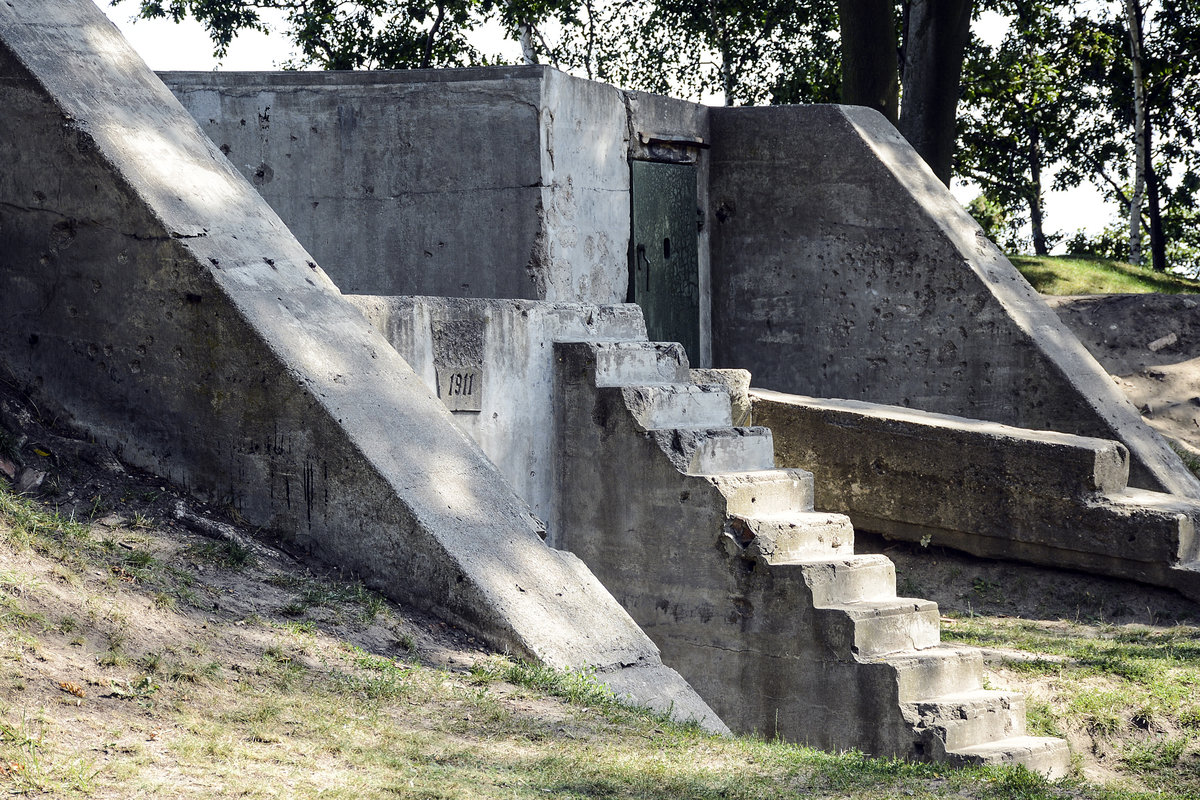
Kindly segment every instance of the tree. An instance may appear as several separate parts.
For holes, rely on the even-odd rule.
[[[1113,42],[1097,35],[1083,19],[1065,19],[1053,4],[1036,0],[1002,0],[993,7],[1012,17],[1005,38],[995,48],[975,40],[965,64],[963,110],[959,118],[960,142],[957,173],[978,183],[990,198],[1010,213],[1025,205],[1030,222],[1035,253],[1046,256],[1051,246],[1045,227],[1043,202],[1049,174],[1063,161],[1080,129],[1078,120],[1094,113],[1097,105],[1084,77],[1086,66],[1109,55]],[[1082,173],[1073,182],[1083,181]]]
[[[841,78],[841,101],[847,104],[865,106],[880,111],[894,126],[899,120],[899,98],[898,45],[894,0],[838,0],[838,10],[842,51]]]
[[[415,68],[462,66],[488,60],[469,42],[468,34],[487,19],[499,19],[516,30],[525,14],[541,13],[543,3],[531,2],[500,7],[496,0],[138,0],[140,17],[182,19],[190,16],[204,25],[213,41],[217,56],[224,56],[237,33],[246,29],[265,30],[260,11],[273,10],[284,11],[288,35],[301,55],[296,66],[313,66],[326,69]]]
[[[949,185],[956,138],[955,126],[960,90],[960,81],[965,49],[970,38],[972,0],[912,0],[906,4],[902,74],[902,101],[898,129],[944,183]]]

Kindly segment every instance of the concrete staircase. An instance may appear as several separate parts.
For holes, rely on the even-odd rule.
[[[1025,736],[1025,704],[1021,695],[982,688],[982,659],[976,650],[940,646],[938,609],[934,602],[897,596],[894,565],[883,555],[854,555],[854,531],[847,516],[813,511],[813,475],[802,470],[775,470],[771,430],[761,427],[732,427],[728,392],[722,387],[690,384],[687,360],[679,345],[643,342],[557,343],[560,399],[557,417],[563,454],[559,469],[563,509],[585,507],[576,516],[567,510],[554,524],[559,543],[582,557],[662,649],[664,661],[679,670],[732,728],[757,731],[831,749],[856,748],[872,754],[967,764],[1019,763],[1052,776],[1065,772],[1069,755],[1064,740]],[[603,481],[610,485],[599,499],[583,497]]]

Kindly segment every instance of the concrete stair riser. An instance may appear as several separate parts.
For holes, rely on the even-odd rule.
[[[940,641],[939,614],[935,603],[909,598],[895,598],[891,600],[850,603],[818,609],[816,616],[824,641],[847,657],[871,658],[892,653],[926,649],[938,645]]]
[[[946,752],[998,741],[1023,734],[1026,726],[1025,699],[1022,695],[980,689],[969,693],[936,697],[931,700],[906,704],[905,713],[918,730],[928,729],[936,731],[935,740],[943,744]]]
[[[820,607],[842,602],[875,601],[896,598],[896,581],[894,564],[883,555],[860,555],[826,561],[809,561],[804,564],[804,577],[812,592],[814,604]]]
[[[1065,740],[1049,737],[1014,736],[999,741],[947,752],[946,760],[953,764],[966,765],[999,765],[1019,763],[1034,771],[1053,779],[1066,776],[1070,762],[1070,753]]]
[[[911,702],[921,699],[968,692],[982,687],[983,665],[982,654],[977,650],[940,646],[917,652],[890,654],[879,658],[878,662],[885,663],[893,670],[899,702]]]
[[[679,428],[652,431],[651,434],[671,460],[682,472],[692,475],[704,475],[774,469],[773,443],[769,429],[758,427],[741,428],[718,427],[701,429]]]
[[[687,383],[689,376],[686,356],[681,345],[669,343],[625,342],[595,343],[594,349],[596,385],[600,387]]]
[[[822,512],[801,512],[789,514],[774,514],[770,516],[730,516],[727,526],[745,547],[747,557],[760,557],[774,564],[853,555],[854,541],[853,527],[847,516]]]
[[[622,390],[625,401],[640,425],[647,430],[679,428],[715,428],[732,426],[732,416],[728,391],[724,387],[669,384],[665,385],[637,386],[627,387]]]
[[[812,473],[802,470],[788,470],[772,469],[758,471],[709,476],[708,480],[714,484],[724,497],[729,514],[747,517],[790,514],[813,511],[814,481]]]

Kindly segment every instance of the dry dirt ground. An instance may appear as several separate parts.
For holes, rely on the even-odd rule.
[[[1044,298],[1121,388],[1149,425],[1179,444],[1194,455],[1200,455],[1200,295],[1128,294]]]

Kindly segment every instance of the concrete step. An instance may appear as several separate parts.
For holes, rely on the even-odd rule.
[[[818,624],[823,630],[819,636],[834,657],[846,658],[850,653],[862,659],[905,651],[918,651],[938,645],[940,641],[939,618],[937,604],[931,601],[913,598],[892,598],[894,599],[833,604],[817,610]]]
[[[721,386],[685,384],[662,384],[643,386],[630,386],[622,389],[624,400],[640,426],[645,430],[677,428],[715,428],[732,426],[732,413],[728,390]]]
[[[973,648],[959,648],[938,646],[918,651],[889,654],[877,660],[889,664],[894,670],[897,683],[898,698],[902,704],[924,698],[963,693],[982,688],[983,662],[981,651]]]
[[[1131,487],[1119,492],[1108,492],[1093,502],[1095,507],[1109,510],[1115,517],[1114,534],[1116,541],[1108,545],[1107,554],[1146,561],[1156,561],[1169,563],[1184,562],[1200,559],[1200,538],[1195,530],[1200,522],[1200,503],[1164,493],[1150,491]]]
[[[639,341],[591,342],[596,361],[596,386],[603,387],[663,384],[689,382],[688,360],[682,346],[676,343],[663,343]]]
[[[1070,753],[1065,739],[1019,735],[1003,739],[947,752],[947,759],[950,763],[962,765],[991,765],[1022,764],[1030,770],[1047,776],[1052,779],[1066,775],[1070,765]]]
[[[896,597],[895,565],[885,556],[876,554],[866,554],[834,559],[811,560],[803,562],[803,574],[813,594],[814,605],[821,607],[837,603],[850,603],[892,599]]]
[[[1174,565],[1167,573],[1172,586],[1183,595],[1193,601],[1200,601],[1200,561],[1189,561]]]
[[[774,465],[773,440],[769,429],[761,427],[736,428],[732,427],[694,429],[686,428],[652,431],[660,446],[680,471],[693,475],[703,475],[771,469]]]
[[[803,569],[809,562],[838,557],[845,559],[853,556],[854,530],[849,518],[842,514],[810,511],[776,514],[756,514],[752,516],[730,515],[725,528],[741,546],[747,548],[748,557],[762,557],[774,566],[795,566]],[[894,569],[891,582],[894,588]]]
[[[912,720],[917,731],[925,731],[943,743],[945,751],[958,751],[963,749],[1006,739],[1025,734],[1026,709],[1024,696],[1016,693],[977,689],[972,691],[906,703],[903,709],[906,718]]]
[[[709,478],[725,498],[728,514],[748,517],[792,514],[812,511],[814,500],[814,481],[812,473],[798,469],[771,469],[710,476]]]

